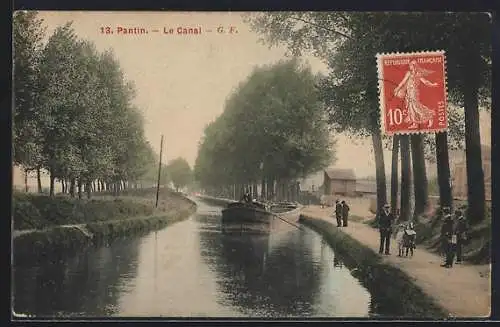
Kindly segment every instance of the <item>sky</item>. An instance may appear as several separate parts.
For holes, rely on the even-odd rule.
[[[112,49],[120,63],[126,78],[134,82],[137,92],[134,102],[142,112],[145,119],[145,136],[159,154],[161,134],[165,136],[163,162],[179,157],[184,157],[192,167],[196,159],[198,143],[203,135],[204,127],[223,112],[225,100],[236,86],[249,75],[255,66],[270,64],[285,58],[285,47],[271,48],[259,42],[259,35],[251,31],[243,21],[240,13],[218,12],[192,13],[184,12],[39,12],[47,28],[47,36],[57,27],[73,20],[73,29],[79,37],[94,42],[98,50]],[[345,135],[336,135],[337,141],[335,168],[353,168],[357,176],[374,176],[375,170],[371,139],[358,141],[356,145]],[[487,113],[481,116],[481,136],[483,144],[490,144],[490,119]],[[315,57],[303,57],[315,72],[326,72],[326,66]],[[201,28],[201,35],[177,35],[177,27]],[[149,34],[128,34],[118,33],[119,28],[145,28]],[[385,151],[386,172],[390,172],[390,151]],[[108,27],[114,34],[100,33]],[[221,25],[225,33],[216,32]],[[171,29],[174,34],[164,34]]]

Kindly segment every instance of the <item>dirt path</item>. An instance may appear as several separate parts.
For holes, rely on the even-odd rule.
[[[454,265],[452,269],[440,267],[443,261],[439,256],[417,246],[414,258],[401,258],[396,255],[397,251],[395,242],[391,239],[391,256],[383,256],[384,262],[399,268],[414,280],[415,284],[420,286],[422,290],[432,297],[454,317],[489,317],[491,309],[491,282],[490,278],[491,265],[472,265],[468,264]],[[379,241],[378,231],[363,223],[351,222],[341,230],[378,253]],[[323,209],[319,206],[306,206],[301,213],[317,218],[326,220],[333,223],[334,219],[331,215],[331,209]]]

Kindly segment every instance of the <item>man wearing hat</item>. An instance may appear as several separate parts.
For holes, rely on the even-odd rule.
[[[348,205],[345,201],[344,199],[342,202],[342,215],[343,227],[347,227],[348,225],[348,219],[350,207]]]
[[[444,217],[444,221],[443,225],[441,229],[441,235],[443,248],[445,255],[445,263],[440,266],[450,268],[452,267],[455,253],[457,240],[454,231],[453,220],[451,214],[446,213]]]
[[[394,221],[394,217],[390,210],[390,206],[387,204],[385,204],[382,211],[379,215],[378,220],[378,224],[380,235],[380,243],[379,254],[385,253],[386,255],[390,255],[390,238],[392,230],[392,222]]]
[[[457,258],[456,263],[461,263],[462,261],[462,256],[463,246],[467,239],[468,224],[461,210],[457,210],[455,211],[455,215],[456,225],[455,232],[457,236],[456,255]]]
[[[335,210],[335,214],[337,223],[337,227],[342,227],[342,205],[338,199],[336,201]]]

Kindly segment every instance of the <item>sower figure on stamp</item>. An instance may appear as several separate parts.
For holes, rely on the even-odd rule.
[[[385,204],[383,210],[379,214],[378,220],[378,224],[380,235],[380,245],[379,252],[380,254],[384,253],[388,256],[390,253],[390,238],[392,230],[392,223],[394,220],[394,215],[390,211],[390,206],[387,204]]]
[[[419,89],[421,84],[432,87],[438,86],[437,83],[428,81],[425,77],[433,72],[431,71],[420,67],[414,59],[409,64],[409,70],[394,91],[394,95],[400,98],[404,98],[407,114],[405,122],[412,124],[409,128],[416,128],[419,123],[429,122],[429,126],[432,125],[432,120],[434,115],[434,111],[425,106],[420,99],[420,91]]]
[[[456,226],[457,242],[456,249],[456,256],[457,258],[456,263],[459,264],[461,263],[463,258],[462,255],[464,243],[465,243],[467,239],[468,225],[466,220],[464,216],[460,210],[456,210],[455,212]]]
[[[337,227],[342,227],[342,205],[338,199],[336,200],[335,211],[335,215],[337,223]]]
[[[348,217],[350,208],[345,201],[342,201],[342,215],[343,227],[347,227],[348,225]]]

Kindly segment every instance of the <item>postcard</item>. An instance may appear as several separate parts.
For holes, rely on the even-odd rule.
[[[334,12],[16,11],[13,15],[13,183],[12,320],[145,317],[174,320],[183,318],[282,319],[340,318],[344,320],[486,318],[491,314],[491,17],[486,13],[418,12]]]

